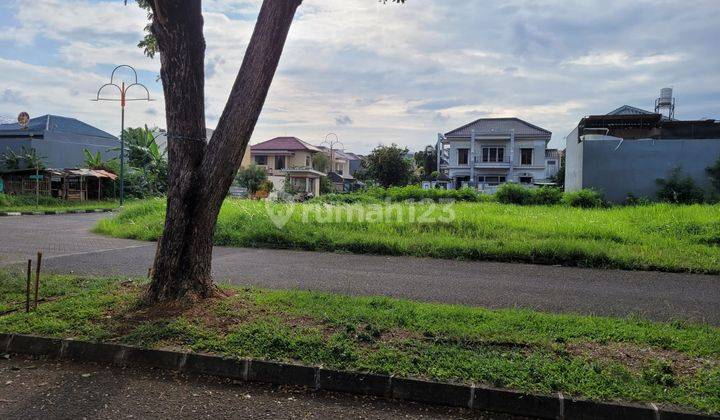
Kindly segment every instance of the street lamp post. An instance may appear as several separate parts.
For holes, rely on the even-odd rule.
[[[124,202],[124,193],[125,149],[124,129],[125,123],[125,107],[127,101],[154,101],[150,97],[149,91],[145,85],[138,82],[137,73],[135,69],[129,65],[119,65],[112,70],[110,82],[103,85],[98,89],[97,96],[93,101],[119,101],[121,106],[121,129],[120,168],[120,205],[122,206]],[[121,68],[127,68],[131,70],[134,77],[134,82],[126,86],[124,80],[119,86],[115,81],[115,73]],[[127,98],[127,93],[133,86],[137,86],[145,90],[147,96],[143,98]],[[100,96],[104,88],[111,86],[117,88],[120,94],[120,98],[106,98]]]

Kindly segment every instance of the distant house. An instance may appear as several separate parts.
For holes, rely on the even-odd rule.
[[[550,179],[554,178],[558,173],[560,169],[561,161],[563,152],[556,149],[546,149],[545,154],[545,161],[546,169],[545,178]]]
[[[439,136],[439,170],[451,180],[450,186],[456,188],[467,186],[490,191],[497,185],[507,182],[515,182],[529,185],[546,182],[548,177],[547,168],[546,147],[551,138],[551,132],[535,125],[517,118],[482,118]]]
[[[87,149],[93,154],[100,152],[104,159],[109,159],[117,156],[119,152],[110,150],[119,147],[119,142],[118,138],[108,133],[76,119],[72,118],[53,115],[45,115],[40,117],[32,118],[25,128],[16,123],[0,125],[0,154],[9,151],[21,154],[23,147],[27,150],[34,149],[39,155],[44,157],[43,161],[46,167],[55,168],[70,168],[82,166],[85,160],[83,151]],[[0,162],[0,170],[3,166],[3,162]]]
[[[346,174],[342,174],[335,172],[329,172],[327,175],[333,185],[334,190],[337,192],[343,192],[345,193],[353,191],[357,182],[357,181],[352,175]]]
[[[315,195],[319,195],[320,187],[320,178],[326,174],[312,169],[312,157],[317,153],[321,153],[320,149],[295,137],[277,137],[251,146],[251,162],[266,169],[271,180],[276,190],[280,190],[284,188],[286,175],[296,188]]]
[[[668,178],[674,168],[680,168],[684,175],[692,177],[701,187],[708,188],[709,180],[705,170],[720,157],[720,123],[714,120],[682,121],[660,114],[625,105],[605,115],[593,115],[582,118],[573,131],[567,136],[565,190],[569,192],[585,188],[600,190],[609,201],[622,202],[630,193],[637,197],[655,198],[658,188],[656,180]]]
[[[344,151],[343,153],[348,157],[349,161],[349,165],[350,175],[355,176],[357,171],[362,168],[362,157],[354,153]]]

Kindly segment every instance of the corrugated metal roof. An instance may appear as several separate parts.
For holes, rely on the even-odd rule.
[[[444,135],[447,137],[469,137],[472,130],[475,130],[475,135],[480,136],[505,135],[509,134],[511,130],[515,130],[515,134],[519,136],[540,136],[549,137],[551,132],[542,128],[515,117],[509,118],[487,118],[479,119],[449,132]]]
[[[65,173],[73,175],[81,176],[85,177],[108,178],[112,180],[117,179],[117,175],[113,174],[113,173],[102,170],[97,170],[82,168],[77,169],[66,169]]]
[[[320,152],[320,149],[295,137],[277,137],[251,146],[251,151],[267,151],[282,150],[297,151],[295,150],[305,151]]]
[[[624,105],[608,113],[607,115],[643,115],[654,114],[654,112],[649,111],[627,105]]]
[[[114,139],[117,140],[116,137],[104,131],[76,119],[53,115],[46,115],[30,119],[27,128],[22,128],[18,123],[4,124],[0,125],[0,135],[5,136],[19,136],[24,137],[30,135],[43,135],[46,131],[51,132],[58,132],[86,136]]]

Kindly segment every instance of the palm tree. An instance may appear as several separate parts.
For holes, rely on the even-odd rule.
[[[149,165],[157,164],[158,160],[164,159],[164,153],[161,153],[157,144],[153,130],[149,129],[146,124],[143,128],[128,128],[123,133],[125,141],[125,145],[129,166],[137,168],[145,168]],[[120,151],[120,147],[111,150]]]
[[[28,168],[33,168],[37,170],[46,168],[45,167],[44,159],[47,157],[38,154],[35,148],[31,148],[27,149],[24,147],[22,147],[22,156],[25,161]]]
[[[2,154],[2,158],[5,168],[11,170],[15,170],[20,169],[20,164],[23,159],[21,155],[19,155],[10,149],[6,149],[6,152]]]
[[[84,149],[84,165],[90,169],[104,170],[115,173],[117,172],[117,159],[103,160],[100,150],[93,155],[88,149]]]

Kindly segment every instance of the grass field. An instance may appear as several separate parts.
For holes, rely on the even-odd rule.
[[[256,201],[228,200],[223,206],[216,231],[215,244],[228,246],[282,248],[393,255],[405,255],[451,259],[508,261],[606,268],[635,269],[720,274],[720,205],[679,205],[659,204],[644,206],[601,209],[582,209],[563,206],[519,206],[494,203],[456,203],[451,206],[395,204],[313,205],[268,204]],[[164,200],[150,200],[131,204],[113,219],[101,221],[94,231],[107,235],[146,240],[157,240],[163,228]],[[287,223],[279,229],[270,214],[289,216]]]
[[[521,390],[547,393],[560,391],[568,395],[604,400],[649,401],[714,413],[720,412],[720,330],[709,326],[674,323],[653,323],[642,320],[547,314],[524,310],[490,310],[454,305],[432,304],[378,297],[353,297],[317,292],[259,290],[250,288],[224,288],[226,297],[217,297],[199,305],[146,308],[139,305],[142,283],[107,279],[52,276],[43,280],[42,296],[48,300],[28,315],[20,310],[0,316],[0,332],[27,333],[132,344],[150,348],[185,349],[234,357],[250,357],[325,366],[330,368],[425,378],[464,383],[473,382]],[[0,272],[0,312],[23,307],[23,277]]]
[[[37,206],[35,196],[26,195],[24,196],[16,196],[0,194],[0,211],[5,212],[59,211],[66,210],[110,209],[119,208],[119,202],[112,200],[90,201],[79,202],[63,200],[50,197],[41,196]]]

